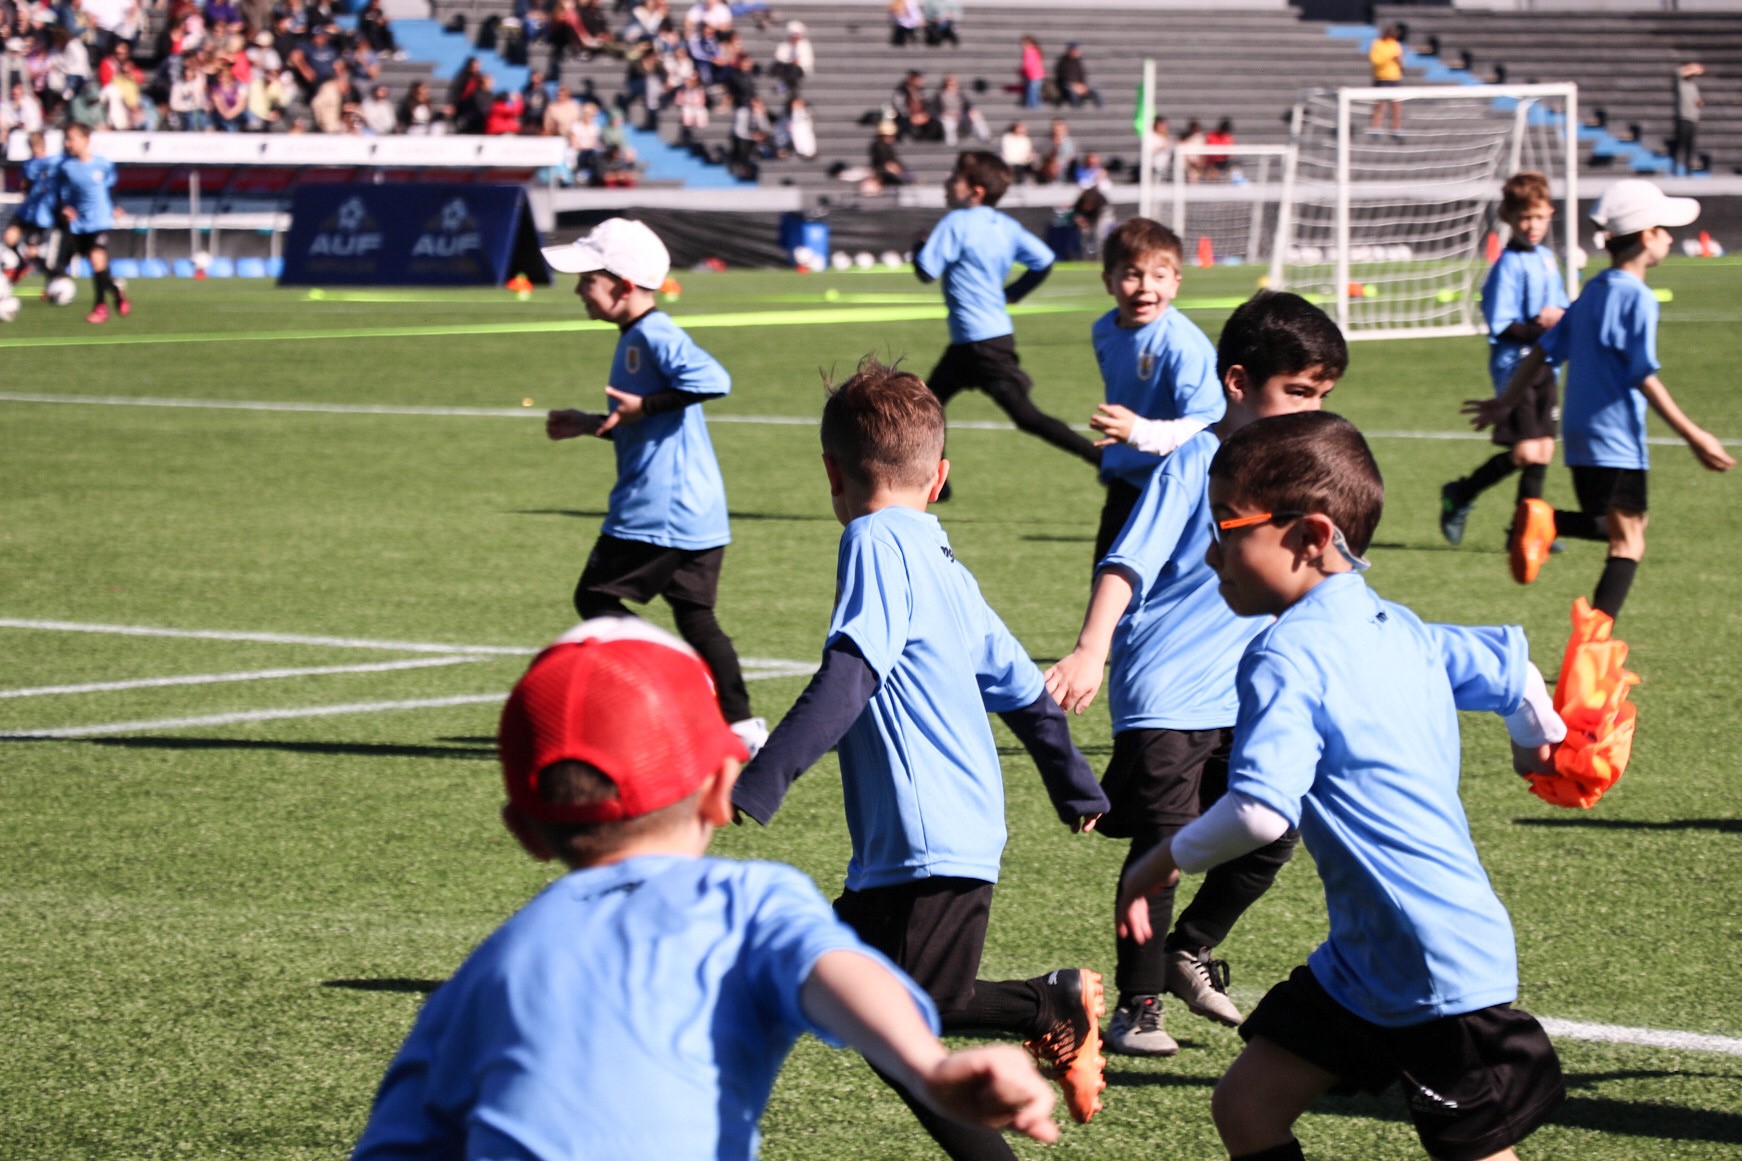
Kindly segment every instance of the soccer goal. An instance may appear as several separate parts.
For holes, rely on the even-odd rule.
[[[1155,192],[1147,214],[1167,223],[1184,242],[1186,261],[1269,263],[1283,196],[1283,181],[1291,146],[1281,145],[1181,145],[1174,148],[1168,185]]]
[[[1495,218],[1501,184],[1510,173],[1533,169],[1547,174],[1555,194],[1569,294],[1576,292],[1577,244],[1578,86],[1571,84],[1347,88],[1311,92],[1296,106],[1271,263],[1270,282],[1324,302],[1349,339],[1415,337],[1480,333],[1482,325],[1477,289],[1485,272],[1489,234],[1504,242],[1506,230]]]

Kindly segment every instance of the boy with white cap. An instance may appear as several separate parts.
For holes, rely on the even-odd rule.
[[[583,623],[536,657],[501,713],[498,743],[508,799],[502,819],[530,855],[571,868],[487,939],[428,1001],[384,1078],[354,1158],[546,1157],[748,1159],[758,1152],[758,1121],[781,1063],[801,1031],[851,1046],[908,1083],[934,1108],[977,1123],[1055,1140],[1051,1090],[1015,1046],[980,1047],[952,1054],[935,1037],[936,1011],[925,994],[835,918],[813,884],[789,866],[706,857],[712,832],[732,819],[730,794],[746,751],[716,709],[709,673],[696,655],[668,634],[631,617]]]
[[[1467,401],[1464,408],[1477,428],[1493,425],[1510,414],[1546,361],[1568,364],[1561,433],[1580,508],[1558,511],[1541,499],[1522,499],[1515,516],[1511,561],[1515,580],[1531,584],[1558,535],[1608,542],[1609,554],[1592,600],[1593,608],[1617,617],[1644,553],[1647,506],[1647,404],[1686,442],[1703,467],[1722,473],[1736,464],[1717,439],[1686,417],[1657,375],[1656,333],[1659,308],[1644,276],[1668,254],[1672,240],[1668,228],[1692,224],[1701,209],[1695,199],[1669,197],[1647,180],[1623,179],[1610,186],[1591,213],[1611,258],[1611,267],[1590,282],[1560,320],[1545,333],[1515,371],[1505,394],[1497,399]]]
[[[656,234],[642,222],[612,217],[574,243],[542,249],[552,270],[579,275],[576,291],[591,318],[616,324],[621,331],[605,392],[609,409],[603,414],[567,409],[549,411],[546,432],[552,441],[590,435],[613,442],[618,473],[599,538],[577,584],[573,602],[582,618],[630,614],[623,601],[645,604],[658,595],[670,606],[679,633],[702,657],[712,671],[722,711],[753,754],[768,737],[765,720],[753,717],[737,653],[713,614],[724,552],[730,538],[724,484],[699,404],[728,395],[731,384],[727,371],[657,307],[656,292],[669,274],[670,255]]]

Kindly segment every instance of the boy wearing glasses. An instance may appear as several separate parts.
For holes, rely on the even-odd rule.
[[[1222,795],[1235,712],[1235,661],[1266,620],[1232,613],[1217,594],[1217,578],[1204,561],[1211,533],[1206,487],[1209,465],[1222,441],[1259,417],[1318,408],[1347,367],[1347,345],[1330,317],[1295,294],[1262,292],[1234,311],[1221,333],[1216,368],[1228,404],[1216,427],[1193,434],[1155,468],[1118,536],[1098,566],[1089,607],[1075,649],[1047,672],[1048,689],[1063,708],[1080,713],[1093,701],[1111,654],[1110,698],[1115,746],[1102,783],[1111,804],[1100,832],[1131,841],[1127,867],[1168,840]],[[1128,1055],[1171,1056],[1179,1047],[1165,1029],[1160,995],[1172,991],[1193,1013],[1231,1026],[1242,1016],[1226,994],[1227,965],[1210,955],[1239,917],[1263,894],[1289,856],[1296,836],[1290,831],[1209,875],[1169,933],[1174,887],[1159,886],[1147,902],[1167,940],[1141,945],[1123,936],[1117,943],[1118,1004],[1105,1040],[1110,1050]]]
[[[1347,420],[1322,412],[1259,419],[1224,442],[1209,468],[1209,504],[1217,535],[1207,554],[1228,607],[1241,616],[1275,618],[1249,642],[1237,668],[1238,709],[1224,798],[1127,871],[1116,914],[1120,934],[1145,944],[1154,936],[1147,899],[1159,887],[1242,856],[1297,827],[1323,879],[1331,931],[1306,964],[1269,992],[1239,1030],[1247,1045],[1216,1088],[1211,1109],[1223,1144],[1234,1161],[1291,1161],[1305,1156],[1291,1126],[1323,1093],[1403,1086],[1418,1136],[1429,1154],[1444,1161],[1514,1158],[1512,1146],[1546,1120],[1565,1095],[1555,1050],[1535,1018],[1510,1006],[1517,994],[1516,954],[1511,924],[1476,855],[1458,793],[1460,750],[1458,710],[1487,710],[1505,717],[1519,773],[1546,770],[1565,730],[1519,628],[1432,625],[1367,588],[1363,556],[1383,510],[1383,483],[1365,441]]]

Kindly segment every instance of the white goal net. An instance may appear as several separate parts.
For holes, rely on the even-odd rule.
[[[1564,239],[1563,260],[1572,292],[1576,263],[1564,261],[1577,245],[1577,88],[1570,84],[1548,85],[1428,86],[1326,90],[1309,93],[1295,109],[1290,159],[1272,253],[1271,282],[1324,302],[1349,338],[1421,337],[1481,332],[1477,292],[1492,242],[1506,237],[1495,217],[1501,183],[1512,173],[1531,169],[1548,175],[1556,197]]]

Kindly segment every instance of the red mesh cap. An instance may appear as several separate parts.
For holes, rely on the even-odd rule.
[[[727,757],[747,761],[745,747],[720,715],[710,671],[687,644],[637,618],[597,618],[577,626],[536,657],[507,700],[499,725],[498,744],[509,802],[526,817],[558,823],[588,823],[632,819],[687,798]],[[547,803],[538,792],[538,772],[564,759],[579,761],[598,769],[618,787],[617,799],[582,805]]]

